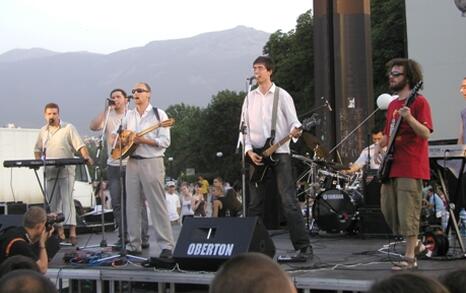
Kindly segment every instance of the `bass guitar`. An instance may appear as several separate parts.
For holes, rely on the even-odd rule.
[[[390,138],[386,153],[380,166],[378,173],[379,180],[383,183],[388,181],[391,167],[394,159],[394,145],[395,139],[399,131],[400,126],[402,121],[401,115],[397,120],[391,133],[390,134]],[[414,101],[417,94],[418,90],[422,87],[423,81],[419,81],[414,87],[411,92],[409,96],[405,100],[404,106],[409,107]]]
[[[112,158],[116,160],[123,159],[127,157],[134,152],[137,146],[134,141],[136,137],[140,137],[158,128],[163,127],[172,127],[175,123],[175,119],[171,118],[163,121],[136,133],[136,132],[129,130],[123,130],[117,138],[117,142],[114,145],[116,146],[112,149],[111,154]]]
[[[250,177],[250,181],[253,183],[260,183],[264,178],[266,174],[270,167],[276,165],[279,160],[273,156],[273,155],[278,148],[290,140],[293,136],[298,134],[302,127],[298,128],[295,128],[285,137],[279,141],[277,143],[273,144],[274,137],[270,137],[266,140],[265,145],[261,148],[252,150],[258,154],[262,157],[261,165],[258,165],[253,162],[249,155],[246,155],[246,161],[254,167],[253,173]]]

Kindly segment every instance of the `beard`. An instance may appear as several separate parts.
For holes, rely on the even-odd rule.
[[[402,90],[407,84],[408,83],[406,78],[403,78],[403,79],[396,83],[391,84],[389,85],[389,89],[394,92],[398,92]]]

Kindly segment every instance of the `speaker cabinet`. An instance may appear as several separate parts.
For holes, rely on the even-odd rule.
[[[18,227],[23,226],[23,215],[13,214],[9,214],[11,215],[0,215],[0,230],[13,226],[17,226]]]
[[[273,258],[275,254],[275,247],[265,227],[260,221],[258,217],[249,217],[243,218],[227,217],[225,218],[186,218],[183,224],[174,252],[174,257],[181,269],[214,271],[218,269],[221,264],[233,256],[246,252],[258,252],[263,253]]]
[[[364,205],[368,207],[380,208],[380,194],[381,184],[377,176],[377,170],[368,170],[365,174],[363,178],[363,183]]]
[[[359,230],[362,236],[373,237],[381,237],[392,236],[392,232],[385,220],[380,208],[369,208],[365,207],[359,209],[359,216],[360,218],[359,225],[360,223]]]

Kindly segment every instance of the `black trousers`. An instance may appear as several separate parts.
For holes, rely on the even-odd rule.
[[[304,218],[301,212],[296,196],[296,189],[292,171],[291,158],[290,154],[275,154],[274,156],[279,160],[277,165],[271,167],[270,173],[271,171],[275,177],[277,185],[278,193],[281,199],[284,213],[287,223],[291,241],[295,250],[301,249],[310,245],[309,237],[305,225]],[[263,218],[264,202],[267,198],[266,192],[265,192],[267,181],[256,184],[249,181],[250,199],[248,210],[248,216],[258,216]],[[249,174],[253,174],[253,166],[251,166]]]

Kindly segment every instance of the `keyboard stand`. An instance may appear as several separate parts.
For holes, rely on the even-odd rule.
[[[451,223],[456,234],[457,238],[459,244],[464,257],[466,256],[466,252],[465,248],[459,229],[455,214],[458,214],[450,206],[450,198],[448,190],[446,187],[444,178],[443,173],[439,168],[435,168],[437,169],[437,175],[445,195],[447,202],[446,208],[449,213],[449,219],[446,230],[446,235],[448,235],[450,230],[450,223]],[[452,159],[461,159],[461,165],[456,186],[455,195],[456,200],[462,192],[461,193],[460,187],[462,187],[462,181],[463,173],[466,161],[466,158],[462,157],[461,158],[455,157],[457,158],[449,158]],[[437,161],[436,163],[439,167],[440,166]]]

